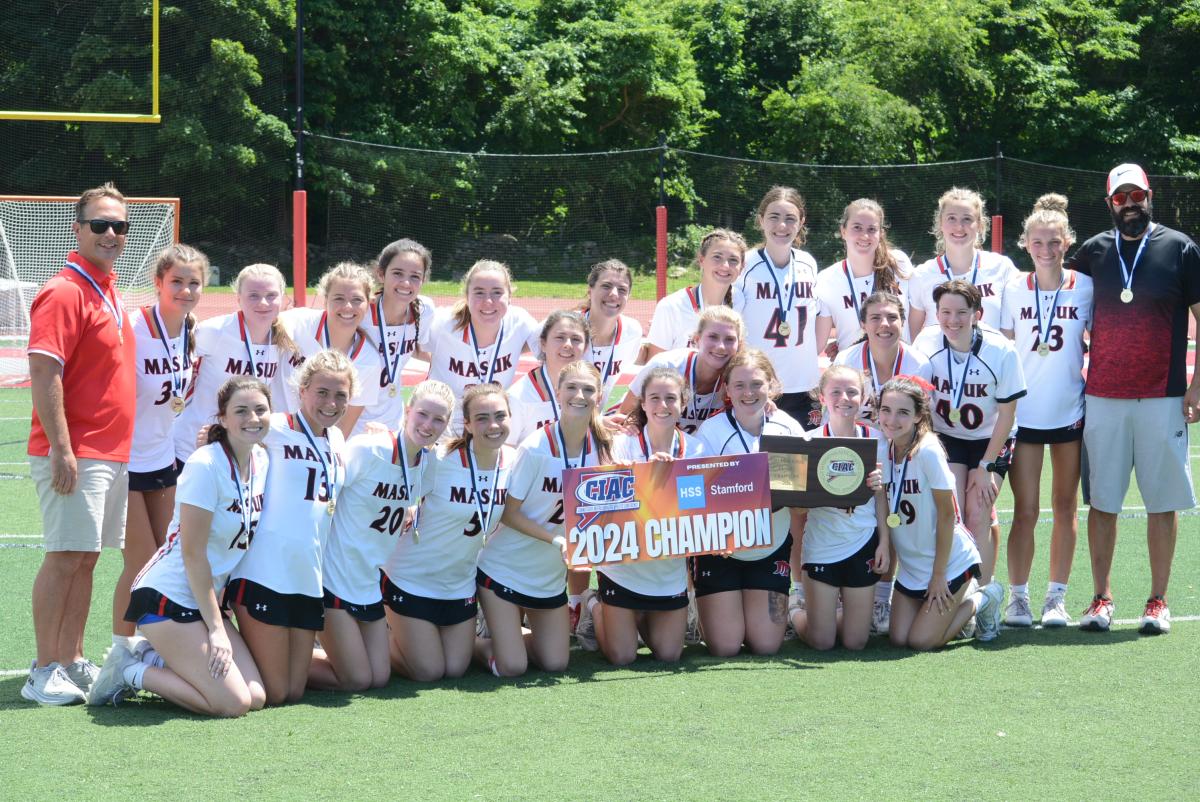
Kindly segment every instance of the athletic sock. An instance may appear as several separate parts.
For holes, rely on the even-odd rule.
[[[883,580],[875,584],[875,600],[881,602],[889,602],[893,591],[893,580]]]
[[[137,690],[143,689],[143,681],[144,675],[149,666],[140,662],[136,662],[126,667],[123,672],[123,678],[128,685]]]
[[[131,637],[114,634],[112,636],[112,643],[114,647],[123,647],[131,651],[139,639],[136,635]]]
[[[591,614],[595,606],[600,603],[600,598],[596,595],[592,595],[588,600],[587,605],[587,609],[590,615]]]
[[[165,662],[161,655],[152,647],[145,650],[141,657],[141,662],[150,667],[161,668],[165,667]]]
[[[582,595],[576,594],[569,594],[568,599],[568,603],[569,607],[573,608],[577,608],[580,604],[582,599]]]
[[[1048,583],[1048,588],[1047,595],[1065,595],[1069,586],[1065,583],[1060,583],[1052,581]]]
[[[1024,584],[1012,584],[1010,587],[1011,596],[1020,596],[1028,599],[1028,583]]]

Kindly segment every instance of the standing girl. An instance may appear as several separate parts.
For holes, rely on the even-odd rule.
[[[338,424],[356,390],[357,371],[345,353],[329,349],[310,357],[297,372],[299,410],[293,414],[273,414],[266,444],[271,457],[263,511],[254,542],[234,573],[224,598],[234,611],[240,627],[264,681],[268,705],[297,701],[304,694],[313,655],[314,634],[322,629],[324,618],[322,556],[345,476],[345,443]]]
[[[933,425],[944,448],[956,482],[957,498],[964,500],[966,528],[975,536],[981,557],[982,583],[992,583],[998,551],[998,535],[991,527],[994,504],[1012,454],[1011,434],[1015,423],[1017,400],[1026,395],[1026,383],[1020,359],[1012,343],[995,329],[978,324],[982,313],[980,290],[974,285],[958,279],[939,285],[933,292],[939,327],[923,330],[912,346],[928,355],[932,368]]]
[[[1043,627],[1061,627],[1071,622],[1064,603],[1077,535],[1077,490],[1080,478],[1081,449],[1084,415],[1084,336],[1091,326],[1092,278],[1063,267],[1063,257],[1075,239],[1066,215],[1067,199],[1051,193],[1038,199],[1030,216],[1026,218],[1020,245],[1027,249],[1035,265],[1034,273],[1017,277],[1005,290],[1002,327],[1007,337],[1014,338],[1030,391],[1018,407],[1015,458],[1011,469],[1014,515],[1007,546],[1008,571],[1012,590],[1004,621],[1013,627],[1033,624],[1027,585],[1034,555],[1034,529],[1039,517],[1041,477],[1045,446],[1049,446],[1053,472],[1052,497],[1053,522],[1050,549],[1050,580],[1040,616]]]
[[[560,372],[566,365],[584,358],[590,347],[589,330],[587,322],[580,313],[566,310],[554,310],[541,325],[540,346],[541,364],[515,381],[508,395],[513,410],[508,442],[516,446],[535,431],[558,421],[560,408],[555,389]]]
[[[923,328],[935,325],[936,303],[933,298],[934,288],[951,279],[961,279],[977,287],[981,294],[982,322],[998,330],[1000,324],[1002,296],[1005,288],[1019,273],[1012,261],[1002,254],[979,250],[986,240],[989,222],[982,196],[973,190],[955,187],[944,193],[939,200],[931,232],[935,238],[937,255],[917,267],[912,277],[909,319],[911,335],[914,339]]]
[[[805,607],[791,612],[791,622],[795,632],[816,650],[832,649],[840,636],[843,647],[858,651],[865,646],[871,631],[875,587],[880,575],[888,570],[890,559],[889,533],[877,523],[887,516],[886,497],[877,468],[868,476],[868,483],[876,492],[872,500],[849,509],[818,507],[809,510],[802,546],[802,580],[805,592]],[[837,365],[824,370],[819,386],[819,400],[829,420],[812,433],[817,437],[863,438],[875,440],[878,462],[881,466],[886,456],[886,445],[879,431],[857,422],[864,395],[864,374],[849,366]],[[838,601],[842,607],[839,621]]]
[[[636,659],[639,635],[649,647],[655,659],[667,662],[678,661],[683,649],[688,607],[686,560],[682,557],[597,567],[598,595],[589,589],[584,596],[585,613],[579,631],[587,631],[589,617],[594,628],[595,642],[583,644],[585,648],[599,646],[613,665],[627,665]],[[680,372],[664,367],[656,367],[645,377],[640,404],[627,422],[637,433],[617,435],[613,448],[613,457],[623,462],[668,462],[677,459],[701,456],[701,442],[677,428],[690,391]]]
[[[252,376],[228,379],[217,392],[217,423],[207,430],[207,444],[193,453],[179,475],[175,509],[166,541],[137,576],[124,617],[143,631],[153,650],[132,650],[124,644],[114,644],[88,699],[91,704],[114,703],[143,688],[197,714],[234,717],[264,706],[266,695],[260,675],[243,640],[224,615],[218,601],[231,571],[239,564],[253,538],[262,507],[269,459],[261,444],[269,429],[270,395],[265,384]],[[143,662],[138,653],[155,663]]]
[[[420,510],[386,562],[381,583],[390,633],[390,651],[393,670],[413,681],[426,682],[464,675],[476,649],[477,581],[476,564],[481,547],[499,526],[515,450],[504,444],[509,432],[509,405],[504,391],[494,383],[470,386],[462,398],[463,433],[447,443],[437,459],[427,467]],[[479,650],[485,663],[490,656],[490,648],[481,640]]]
[[[621,374],[622,368],[635,363],[642,344],[643,328],[637,320],[623,313],[628,301],[632,285],[631,270],[620,260],[608,259],[593,266],[587,278],[588,296],[581,310],[590,327],[590,347],[589,360],[601,375],[603,390],[601,401],[602,409],[606,407],[608,399]]]
[[[734,285],[733,307],[745,320],[747,345],[763,351],[769,358],[779,378],[781,393],[776,402],[782,410],[807,429],[820,424],[820,412],[809,391],[817,385],[819,376],[818,355],[823,348],[832,324],[829,316],[817,327],[818,304],[813,293],[817,270],[813,257],[798,247],[805,242],[805,202],[794,188],[775,186],[767,193],[759,204],[756,221],[764,236],[764,243],[748,255],[746,268]]]
[[[698,285],[677,290],[661,299],[656,305],[647,338],[648,345],[647,356],[652,357],[660,352],[694,346],[694,338],[699,316],[707,307],[732,305],[733,285],[741,272],[745,257],[746,244],[741,235],[726,229],[713,229],[702,238],[697,256],[701,279]]]
[[[376,260],[375,279],[380,289],[370,304],[370,319],[368,329],[379,350],[382,367],[380,371],[376,401],[365,409],[359,419],[361,426],[377,421],[391,431],[400,425],[404,410],[402,372],[412,355],[426,350],[434,313],[434,303],[427,297],[419,294],[431,271],[432,258],[428,248],[410,239],[400,239],[387,245]]]
[[[638,408],[646,377],[656,368],[663,367],[676,371],[687,380],[688,400],[683,407],[680,427],[685,433],[692,434],[706,420],[725,409],[724,376],[725,370],[731,358],[741,350],[746,335],[740,314],[725,306],[707,307],[700,315],[694,338],[698,345],[664,352],[652,357],[633,380],[619,410],[621,415],[630,415]]]
[[[428,378],[446,382],[458,398],[471,385],[495,382],[505,389],[512,384],[522,352],[526,349],[536,352],[540,327],[530,314],[520,307],[511,306],[512,281],[508,266],[497,261],[479,260],[469,269],[463,281],[463,298],[450,310],[438,309],[430,333],[430,366]],[[457,413],[451,427],[457,432],[461,426],[461,413]]]
[[[901,297],[906,295],[912,265],[905,254],[890,247],[886,232],[888,226],[882,207],[874,200],[860,198],[847,205],[841,218],[839,231],[846,247],[845,258],[825,268],[817,276],[815,290],[823,315],[831,316],[837,344],[826,350],[832,357],[858,340],[862,333],[862,311],[865,299],[877,291]]]
[[[253,263],[240,271],[233,284],[239,312],[208,319],[195,327],[195,357],[192,363],[193,379],[185,397],[185,407],[175,420],[172,429],[176,459],[182,464],[196,448],[196,437],[201,427],[212,423],[216,410],[216,393],[228,378],[245,375],[262,379],[271,389],[273,397],[281,402],[287,398],[283,369],[297,354],[296,346],[279,319],[286,289],[283,276],[275,266]]]
[[[562,671],[567,667],[570,635],[566,583],[566,543],[562,488],[565,469],[612,463],[611,439],[598,414],[602,389],[599,374],[591,364],[582,361],[569,364],[561,371],[556,389],[561,407],[559,423],[536,431],[519,447],[509,482],[501,527],[485,545],[478,559],[480,596],[491,637],[493,671],[505,677],[523,674],[530,658],[544,671]],[[531,635],[527,643],[522,632],[522,614],[528,618]]]
[[[977,638],[991,641],[998,632],[1004,588],[994,582],[979,590],[975,581],[980,575],[980,556],[969,533],[962,525],[954,492],[955,481],[938,440],[933,434],[929,400],[921,386],[909,377],[897,377],[884,385],[879,404],[879,423],[889,445],[884,470],[887,480],[888,502],[886,524],[900,562],[889,632],[892,645],[920,650],[938,649],[956,635],[972,616],[978,616]]]
[[[155,269],[156,303],[132,318],[132,328],[136,341],[137,408],[129,467],[129,494],[123,555],[124,565],[113,594],[113,644],[132,648],[136,627],[121,616],[129,602],[130,587],[136,575],[162,544],[175,508],[175,489],[178,472],[171,432],[175,419],[184,407],[184,399],[191,383],[196,319],[192,313],[200,297],[209,264],[203,252],[179,243],[160,252]]]
[[[338,426],[345,436],[363,431],[357,423],[364,409],[375,404],[380,389],[376,379],[383,366],[378,346],[363,327],[373,283],[370,272],[353,262],[341,262],[324,273],[318,285],[318,293],[323,300],[323,308],[298,308],[286,311],[281,316],[300,352],[301,361],[325,349],[334,349],[346,355],[357,373],[357,390]],[[290,409],[297,409],[298,403],[294,389],[290,387]]]
[[[447,385],[427,380],[416,387],[405,413],[402,431],[356,435],[348,442],[346,477],[324,552],[323,575],[325,617],[320,650],[315,651],[308,686],[322,689],[358,691],[385,686],[391,674],[388,629],[385,619],[379,571],[398,546],[406,518],[423,494],[431,460],[428,451],[444,433],[455,402]]]
[[[787,623],[787,596],[790,584],[791,527],[798,522],[799,512],[784,507],[771,514],[771,547],[733,552],[730,556],[702,555],[689,560],[701,624],[709,651],[716,656],[735,656],[744,645],[755,654],[773,654],[780,648]],[[804,436],[804,428],[780,408],[767,415],[767,402],[778,397],[780,384],[773,365],[763,352],[748,348],[735,355],[726,366],[725,381],[730,408],[705,422],[696,433],[706,456],[758,452],[761,435]]]

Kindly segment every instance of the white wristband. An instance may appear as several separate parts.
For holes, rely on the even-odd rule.
[[[565,550],[567,546],[567,538],[563,535],[556,535],[551,542],[556,545],[561,549]]]

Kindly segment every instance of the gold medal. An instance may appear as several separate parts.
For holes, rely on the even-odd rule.
[[[336,503],[334,499],[330,499],[327,505],[327,514],[331,516],[334,515],[336,508]]]
[[[901,523],[901,516],[897,513],[892,513],[887,516],[886,521],[888,526],[892,528],[898,527]]]
[[[779,334],[786,338],[790,336],[791,331],[791,327],[789,323],[785,320],[780,322],[778,326],[778,330]]]
[[[1131,289],[1125,287],[1120,294],[1120,299],[1122,302],[1127,304],[1132,302],[1133,298],[1133,293]]]
[[[958,423],[961,419],[961,412],[958,408],[954,408],[950,410],[948,417],[951,423]]]
[[[183,397],[177,396],[172,396],[170,400],[170,406],[174,414],[179,415],[183,410],[185,405]]]
[[[389,386],[389,392],[388,390],[389,397],[395,397],[397,393],[397,389],[394,383]]]
[[[1044,357],[1050,353],[1050,349],[1047,343],[1040,343],[1037,348],[1037,352],[1039,356]]]
[[[414,544],[419,544],[420,537],[419,536],[419,530],[414,527],[412,530],[412,536]]]

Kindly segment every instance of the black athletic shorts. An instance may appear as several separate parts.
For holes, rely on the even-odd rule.
[[[384,603],[397,615],[423,620],[440,627],[453,626],[475,618],[477,613],[477,602],[474,596],[464,599],[434,599],[413,594],[397,586],[384,574],[381,578],[381,589]]]
[[[1083,436],[1084,419],[1082,418],[1069,426],[1050,429],[1038,429],[1023,427],[1018,427],[1016,438],[1018,443],[1039,444],[1046,445],[1081,441]]]
[[[696,597],[720,592],[749,590],[764,590],[785,594],[789,592],[791,582],[790,555],[793,539],[790,533],[781,546],[768,556],[752,561],[740,560],[719,555],[702,555],[688,559],[692,578]]]
[[[990,438],[975,440],[958,438],[948,435],[938,433],[938,438],[946,452],[948,463],[966,465],[970,470],[978,467],[983,458]],[[1001,480],[1005,477],[1014,455],[1014,438],[1009,438],[1004,444],[996,459],[1000,464],[995,472]]]
[[[567,604],[568,598],[565,588],[562,593],[552,597],[544,598],[529,596],[499,583],[492,579],[481,570],[477,569],[477,586],[493,591],[500,599],[527,609],[555,609]]]
[[[323,589],[323,605],[325,609],[339,609],[348,612],[355,620],[368,623],[380,620],[384,617],[384,610],[382,601],[364,605],[351,603],[335,595],[327,589]]]
[[[981,564],[975,563],[959,576],[949,581],[948,586],[950,593],[954,594],[973,578],[979,579],[981,575]],[[905,587],[898,581],[894,581],[894,590],[916,600],[923,601],[927,599],[927,588],[916,590]]]
[[[231,581],[225,591],[225,605],[230,606],[238,604],[245,606],[249,615],[259,622],[270,625],[316,631],[322,630],[324,625],[324,606],[322,598],[296,594],[282,594],[248,579],[240,578]]]
[[[671,611],[687,608],[688,598],[686,589],[678,594],[661,596],[640,594],[626,588],[606,576],[601,567],[597,572],[598,591],[597,597],[606,605],[639,611]]]
[[[147,492],[161,490],[176,486],[179,473],[178,463],[174,461],[171,465],[155,471],[145,472],[135,472],[131,470],[128,474],[129,480],[128,491]]]
[[[873,586],[879,582],[880,574],[874,572],[874,556],[879,544],[879,538],[877,530],[862,547],[852,555],[834,563],[805,563],[801,566],[813,580],[836,587],[856,588]]]
[[[185,607],[174,602],[154,588],[144,587],[131,591],[130,601],[124,614],[124,620],[137,624],[157,622],[168,619],[179,623],[204,622],[198,609]]]

